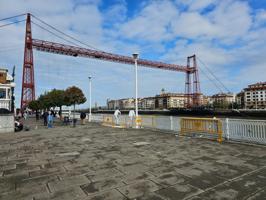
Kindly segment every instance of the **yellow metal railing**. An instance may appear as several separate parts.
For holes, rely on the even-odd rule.
[[[180,122],[181,128],[180,135],[192,134],[196,134],[200,133],[200,134],[209,136],[212,139],[217,139],[217,141],[221,143],[223,139],[222,138],[222,122],[220,119],[210,118],[194,118],[182,117]]]
[[[104,114],[103,119],[102,125],[109,126],[114,126],[114,120],[112,116],[105,115]]]

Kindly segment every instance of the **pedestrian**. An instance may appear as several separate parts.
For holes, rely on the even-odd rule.
[[[62,120],[62,113],[61,108],[58,113],[59,115],[60,120]]]
[[[49,112],[48,117],[47,115],[48,128],[52,128],[53,126],[53,120],[54,118],[52,112]]]
[[[24,120],[27,120],[28,114],[26,110],[23,114]]]
[[[45,110],[43,114],[44,126],[47,126],[47,122],[48,112],[46,111]]]
[[[36,110],[36,121],[40,120],[39,119],[39,112],[40,111]]]
[[[115,121],[116,125],[120,124],[119,123],[119,120],[121,113],[119,109],[117,108],[114,113]]]
[[[81,112],[80,117],[82,126],[83,125],[85,124],[86,113],[85,112]]]
[[[130,122],[129,121],[130,125],[129,123],[130,127],[133,127],[135,115],[135,111],[134,110],[130,110],[129,112],[129,116]]]
[[[55,116],[55,111],[53,110],[51,110],[51,114],[54,118]]]

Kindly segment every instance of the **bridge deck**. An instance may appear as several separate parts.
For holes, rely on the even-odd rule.
[[[172,134],[148,130],[135,130],[113,129],[95,124],[73,127],[58,127],[51,129],[40,129],[12,134],[0,134],[0,199],[62,199],[66,200],[81,199],[149,199],[156,200],[173,199],[262,199],[266,196],[266,151],[265,147],[226,143],[220,144],[207,140],[183,138],[177,140]]]

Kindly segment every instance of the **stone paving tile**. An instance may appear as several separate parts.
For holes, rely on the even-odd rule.
[[[16,179],[12,179],[2,178],[0,180],[0,194],[2,194],[12,191],[16,190],[15,189],[15,187]]]
[[[128,185],[129,184],[131,184],[135,182],[143,180],[147,180],[148,178],[148,180],[153,179],[156,177],[148,172],[132,172],[134,173],[126,174],[123,178],[123,182]]]
[[[95,194],[97,195],[90,196],[85,200],[126,200],[128,199],[115,189],[110,190],[102,193]]]
[[[48,186],[51,192],[59,191],[65,189],[69,187],[80,186],[91,182],[86,176],[82,175],[78,176],[67,177],[62,180],[58,181],[60,180],[53,181],[48,183]]]
[[[262,188],[262,189],[257,191],[253,193],[251,194],[253,195],[249,195],[251,196],[246,199],[249,200],[260,200],[265,199],[266,195],[266,187]]]
[[[172,199],[170,200],[181,199],[187,198],[189,197],[197,194],[202,191],[203,190],[201,190],[190,185],[185,183],[179,183],[170,187],[164,188],[166,189],[159,190],[154,193],[158,194],[161,197],[165,199]]]
[[[123,195],[131,199],[133,199],[142,196],[147,195],[147,194],[155,191],[160,189],[160,186],[157,184],[151,181],[147,180],[144,181],[142,180],[126,186],[117,188]]]
[[[264,189],[265,189],[266,177],[266,167],[265,167],[260,170],[254,172],[240,177],[229,182],[227,182],[205,192],[203,192],[197,196],[192,198],[193,199],[246,199],[253,196],[255,196],[257,192],[258,194],[263,193]]]
[[[154,192],[150,193],[149,193],[139,197],[133,199],[136,200],[168,200],[164,198],[163,197],[158,195],[159,194],[155,194]]]
[[[5,170],[9,170],[16,169],[16,164],[5,164],[1,166],[0,169],[4,171]]]
[[[38,170],[32,171],[29,172],[30,177],[37,177],[41,176],[54,174],[65,173],[65,169],[62,167],[57,167],[52,168],[46,168]]]
[[[87,195],[82,191],[80,187],[69,187],[69,188],[57,191],[53,193],[47,194],[48,193],[41,194],[34,196],[34,200],[85,200],[87,197]]]
[[[183,176],[183,175],[173,173],[169,172],[171,173],[167,173],[161,174],[161,175],[151,179],[153,181],[163,186],[163,187],[167,187],[177,184],[184,183],[188,183],[188,178]]]
[[[107,178],[117,177],[121,177],[125,174],[120,171],[114,168],[109,168],[111,169],[103,169],[94,171],[87,174],[86,175],[90,180],[94,182],[106,179]]]
[[[28,194],[22,193],[19,191],[11,191],[13,192],[5,193],[0,193],[0,200],[31,200],[33,199],[33,195],[32,194]]]
[[[81,186],[82,190],[88,195],[94,194],[96,193],[105,191],[113,189],[124,186],[125,184],[122,180],[122,178],[120,177],[111,177],[98,181],[89,183]]]

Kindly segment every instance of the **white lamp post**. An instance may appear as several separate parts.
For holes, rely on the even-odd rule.
[[[89,78],[89,122],[91,122],[91,81],[92,77],[91,76],[87,77]]]
[[[139,128],[138,119],[138,81],[137,66],[138,68],[137,64],[138,56],[140,54],[136,53],[134,53],[132,54],[135,62],[135,105],[136,121],[136,128]]]

